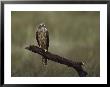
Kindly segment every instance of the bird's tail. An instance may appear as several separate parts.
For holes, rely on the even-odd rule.
[[[47,59],[43,57],[42,58],[42,63],[45,65],[47,65]]]

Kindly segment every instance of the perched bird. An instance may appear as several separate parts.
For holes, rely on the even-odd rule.
[[[44,23],[42,23],[37,27],[36,38],[37,42],[40,48],[42,48],[46,53],[48,51],[49,43],[49,34],[47,29]],[[47,64],[47,59],[46,59],[42,57],[43,64],[44,62],[45,64],[46,66]]]

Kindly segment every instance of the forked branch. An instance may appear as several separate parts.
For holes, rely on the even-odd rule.
[[[82,66],[85,64],[82,62],[75,62],[66,58],[61,57],[58,55],[54,54],[50,52],[46,52],[42,49],[36,46],[32,45],[29,45],[31,46],[24,48],[35,53],[37,53],[44,57],[44,58],[48,58],[46,59],[51,60],[58,63],[66,65],[69,67],[73,67],[78,73],[79,76],[82,77],[86,76],[87,74],[87,72],[83,70]]]

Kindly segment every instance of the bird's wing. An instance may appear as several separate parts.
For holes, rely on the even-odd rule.
[[[49,33],[50,32],[46,31],[46,35],[47,43],[47,49],[48,51],[49,43]]]
[[[38,43],[39,47],[40,46],[38,38],[38,30],[36,33],[36,39]]]

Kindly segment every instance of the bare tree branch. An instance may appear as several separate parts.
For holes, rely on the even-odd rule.
[[[29,45],[31,46],[24,48],[35,53],[37,53],[44,57],[45,58],[49,60],[51,60],[58,63],[66,65],[70,67],[72,67],[77,71],[79,76],[82,77],[86,76],[87,74],[87,72],[83,70],[82,65],[84,65],[84,63],[82,62],[75,62],[66,58],[61,57],[55,54],[48,52],[46,52],[42,49],[36,46],[32,45]]]

